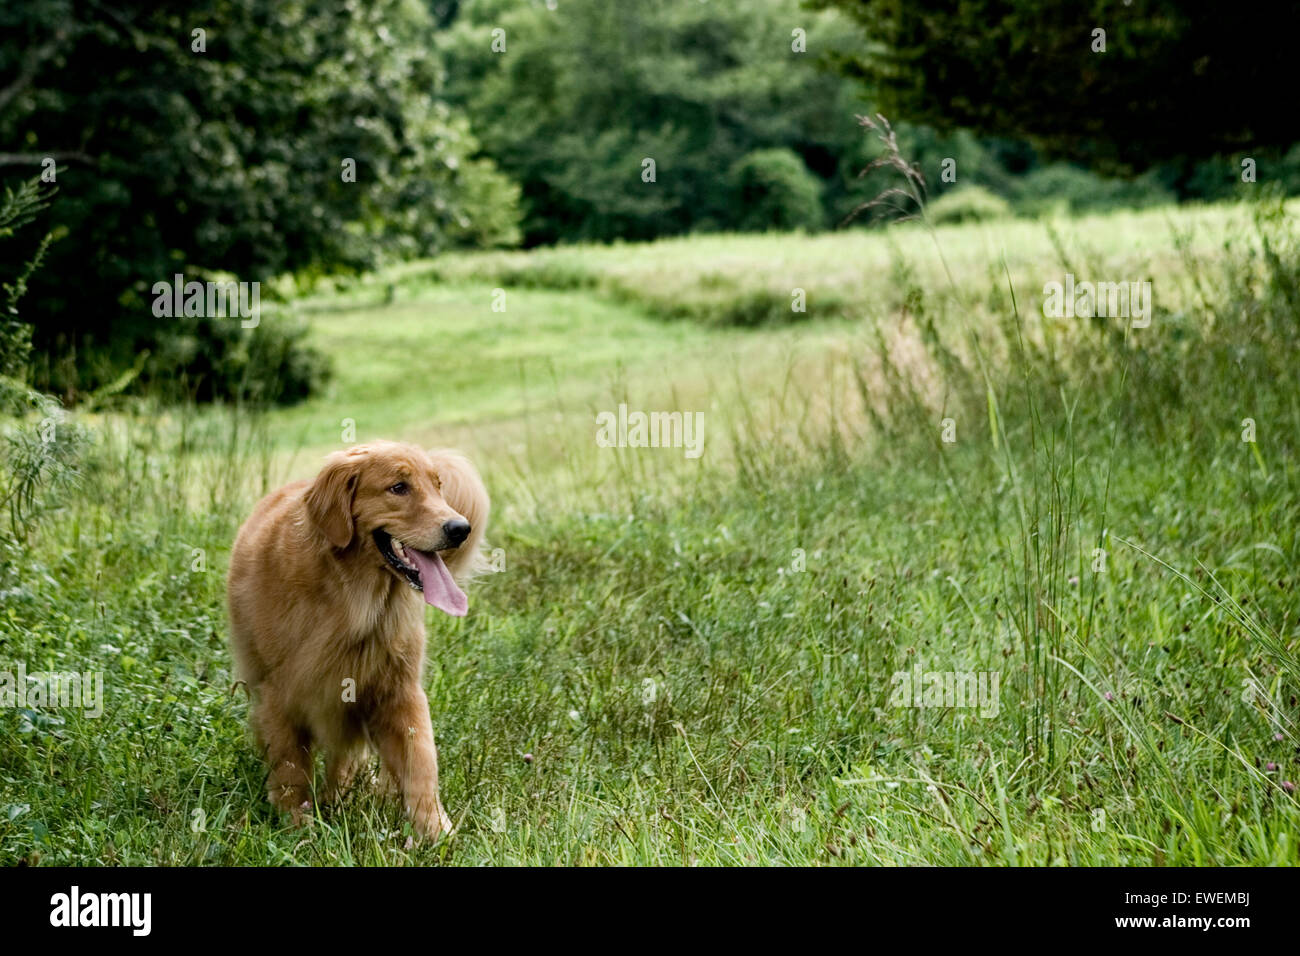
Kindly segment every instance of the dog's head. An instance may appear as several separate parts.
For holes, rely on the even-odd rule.
[[[304,496],[310,520],[331,546],[373,560],[380,573],[390,573],[422,593],[426,602],[456,617],[466,613],[467,599],[458,584],[479,570],[481,545],[489,511],[489,498],[475,467],[461,454],[447,450],[426,451],[411,445],[383,441],[361,445],[333,454]]]

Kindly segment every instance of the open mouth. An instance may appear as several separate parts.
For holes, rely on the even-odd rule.
[[[372,535],[379,551],[389,565],[414,589],[423,593],[424,599],[427,603],[453,616],[464,616],[467,610],[467,597],[454,580],[438,552],[422,551],[405,544],[382,529],[376,529]]]

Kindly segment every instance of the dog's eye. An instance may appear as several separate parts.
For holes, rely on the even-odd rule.
[[[393,494],[398,495],[406,495],[409,491],[408,485],[404,482],[398,482],[390,487],[388,491]]]

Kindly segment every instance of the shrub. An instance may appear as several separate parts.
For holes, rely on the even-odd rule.
[[[821,183],[807,168],[801,158],[788,148],[755,150],[733,164],[729,177],[740,210],[737,225],[741,230],[790,229],[816,230],[822,227],[824,218],[820,197]]]
[[[265,314],[257,328],[245,329],[237,320],[200,318],[176,321],[189,322],[163,339],[160,349],[145,365],[143,377],[150,388],[167,398],[190,401],[236,400],[258,406],[294,404],[314,393],[330,379],[332,372],[327,356],[306,342],[309,328],[305,322],[289,314]]]
[[[1105,179],[1091,172],[1065,164],[1058,163],[1035,170],[1017,182],[1015,198],[1018,211],[1030,214],[1039,214],[1064,206],[1071,212],[1097,212],[1117,208],[1140,208],[1175,202],[1175,196],[1157,181],[1154,174],[1148,174],[1133,180]]]
[[[980,186],[962,186],[941,195],[928,206],[927,215],[932,223],[939,224],[986,221],[1009,217],[1012,213],[1011,205],[1001,197]]]

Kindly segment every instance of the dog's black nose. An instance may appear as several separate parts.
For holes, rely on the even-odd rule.
[[[449,542],[453,545],[459,545],[467,538],[471,530],[471,525],[463,519],[454,519],[443,524],[443,532]]]

